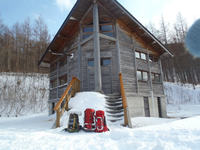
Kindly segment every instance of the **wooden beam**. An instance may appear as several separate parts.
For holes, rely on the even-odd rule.
[[[80,21],[81,25],[83,22],[83,21],[91,10],[92,10],[93,6],[92,4],[83,16]]]
[[[102,85],[101,72],[100,55],[100,47],[99,30],[99,21],[98,6],[96,0],[94,0],[93,11],[93,23],[94,45],[94,66],[95,82],[95,91],[99,91],[98,92],[102,91]]]
[[[116,42],[118,40],[114,38],[103,34],[101,33],[99,33],[100,38],[106,39],[112,41]]]
[[[160,74],[162,86],[163,94],[164,96],[164,88],[163,79],[164,81],[163,72],[161,59],[160,57],[158,61],[159,61]]]

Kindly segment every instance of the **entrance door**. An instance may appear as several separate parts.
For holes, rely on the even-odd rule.
[[[149,102],[148,97],[144,97],[144,105],[145,117],[150,117],[150,115]]]
[[[157,97],[158,110],[159,115],[160,119],[162,116],[161,105],[161,101],[160,97]]]
[[[102,83],[102,89],[105,94],[111,94],[112,92],[112,77],[111,62],[111,58],[101,58],[101,67]]]

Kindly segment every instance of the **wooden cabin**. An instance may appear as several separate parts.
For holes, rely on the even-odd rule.
[[[162,117],[166,117],[166,103],[163,86],[163,80],[161,63],[160,58],[165,53],[172,55],[166,47],[153,35],[134,17],[121,5],[115,0],[78,0],[43,55],[39,63],[42,66],[50,64],[50,89],[49,106],[50,114],[53,114],[53,108],[73,76],[77,77],[81,82],[81,91],[94,91],[101,92],[107,95],[120,94],[120,88],[119,73],[123,74],[123,81],[127,102],[129,117],[145,116]]]

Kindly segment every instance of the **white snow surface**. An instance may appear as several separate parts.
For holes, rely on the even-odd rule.
[[[181,120],[170,119],[150,118],[141,117],[139,118],[132,118],[133,127],[139,127],[130,129],[126,127],[109,125],[110,132],[100,133],[94,133],[81,131],[78,133],[72,133],[64,132],[63,130],[65,126],[55,129],[50,129],[55,120],[55,115],[49,116],[46,114],[38,114],[27,117],[7,118],[0,117],[0,150],[71,150],[134,150],[199,150],[200,144],[200,116],[190,118]],[[93,92],[83,92],[76,95],[70,102],[69,106],[72,107],[71,112],[77,111],[84,112],[85,108],[93,108],[96,110],[105,110],[105,96],[101,94]],[[98,101],[98,105],[93,101]],[[66,116],[61,119],[65,120]],[[80,120],[84,118],[80,118]]]
[[[112,149],[113,150],[199,150],[200,144],[200,116],[181,120],[164,123],[165,121],[160,120],[162,124],[130,129],[131,128],[111,126],[109,132],[101,133],[90,133],[82,131],[78,133],[70,133],[62,131],[62,128],[50,129],[51,125],[52,125],[54,116],[49,116],[46,114],[41,114],[33,116],[28,117],[8,118],[0,118],[0,150],[67,150],[108,150]],[[148,118],[148,119],[153,121],[155,118]],[[140,119],[144,121],[147,119],[146,118]]]

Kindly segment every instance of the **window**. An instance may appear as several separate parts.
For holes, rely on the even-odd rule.
[[[138,58],[140,58],[140,53],[136,51],[135,53],[135,57]]]
[[[147,54],[146,54],[142,52],[135,51],[135,57],[139,59],[147,60]]]
[[[89,32],[93,32],[93,26],[86,26],[88,27],[84,27],[83,30],[84,33]]]
[[[137,78],[138,80],[142,80],[142,72],[141,71],[137,71]]]
[[[111,59],[109,58],[101,58],[101,66],[107,66],[111,64]]]
[[[99,29],[103,32],[108,31],[112,31],[113,30],[112,27],[113,29],[112,25],[102,25],[100,26],[101,28]]]
[[[141,54],[141,59],[146,60],[146,54],[142,53]]]
[[[57,79],[53,80],[51,80],[50,83],[50,88],[54,88],[57,87]]]
[[[93,67],[94,65],[94,59],[88,59],[88,66]]]
[[[148,72],[139,70],[137,70],[137,79],[140,81],[148,81]]]
[[[156,73],[152,73],[152,81],[160,83],[161,81],[161,79],[160,74]]]
[[[113,26],[111,23],[105,23],[107,24],[103,23],[105,24],[100,24],[99,27],[99,32],[108,36],[113,37],[114,37]],[[82,38],[85,39],[89,37],[89,36],[93,34],[93,25],[85,25],[82,30],[83,31],[83,35]]]
[[[67,83],[67,75],[62,75],[64,76],[59,77],[59,84],[62,85]]]
[[[92,36],[93,30],[93,25],[87,25],[89,26],[84,26],[83,29],[83,34],[82,38],[85,39],[89,37],[91,34]]]
[[[111,24],[100,24],[100,33],[104,34],[111,37],[114,37],[113,30],[113,25]]]

